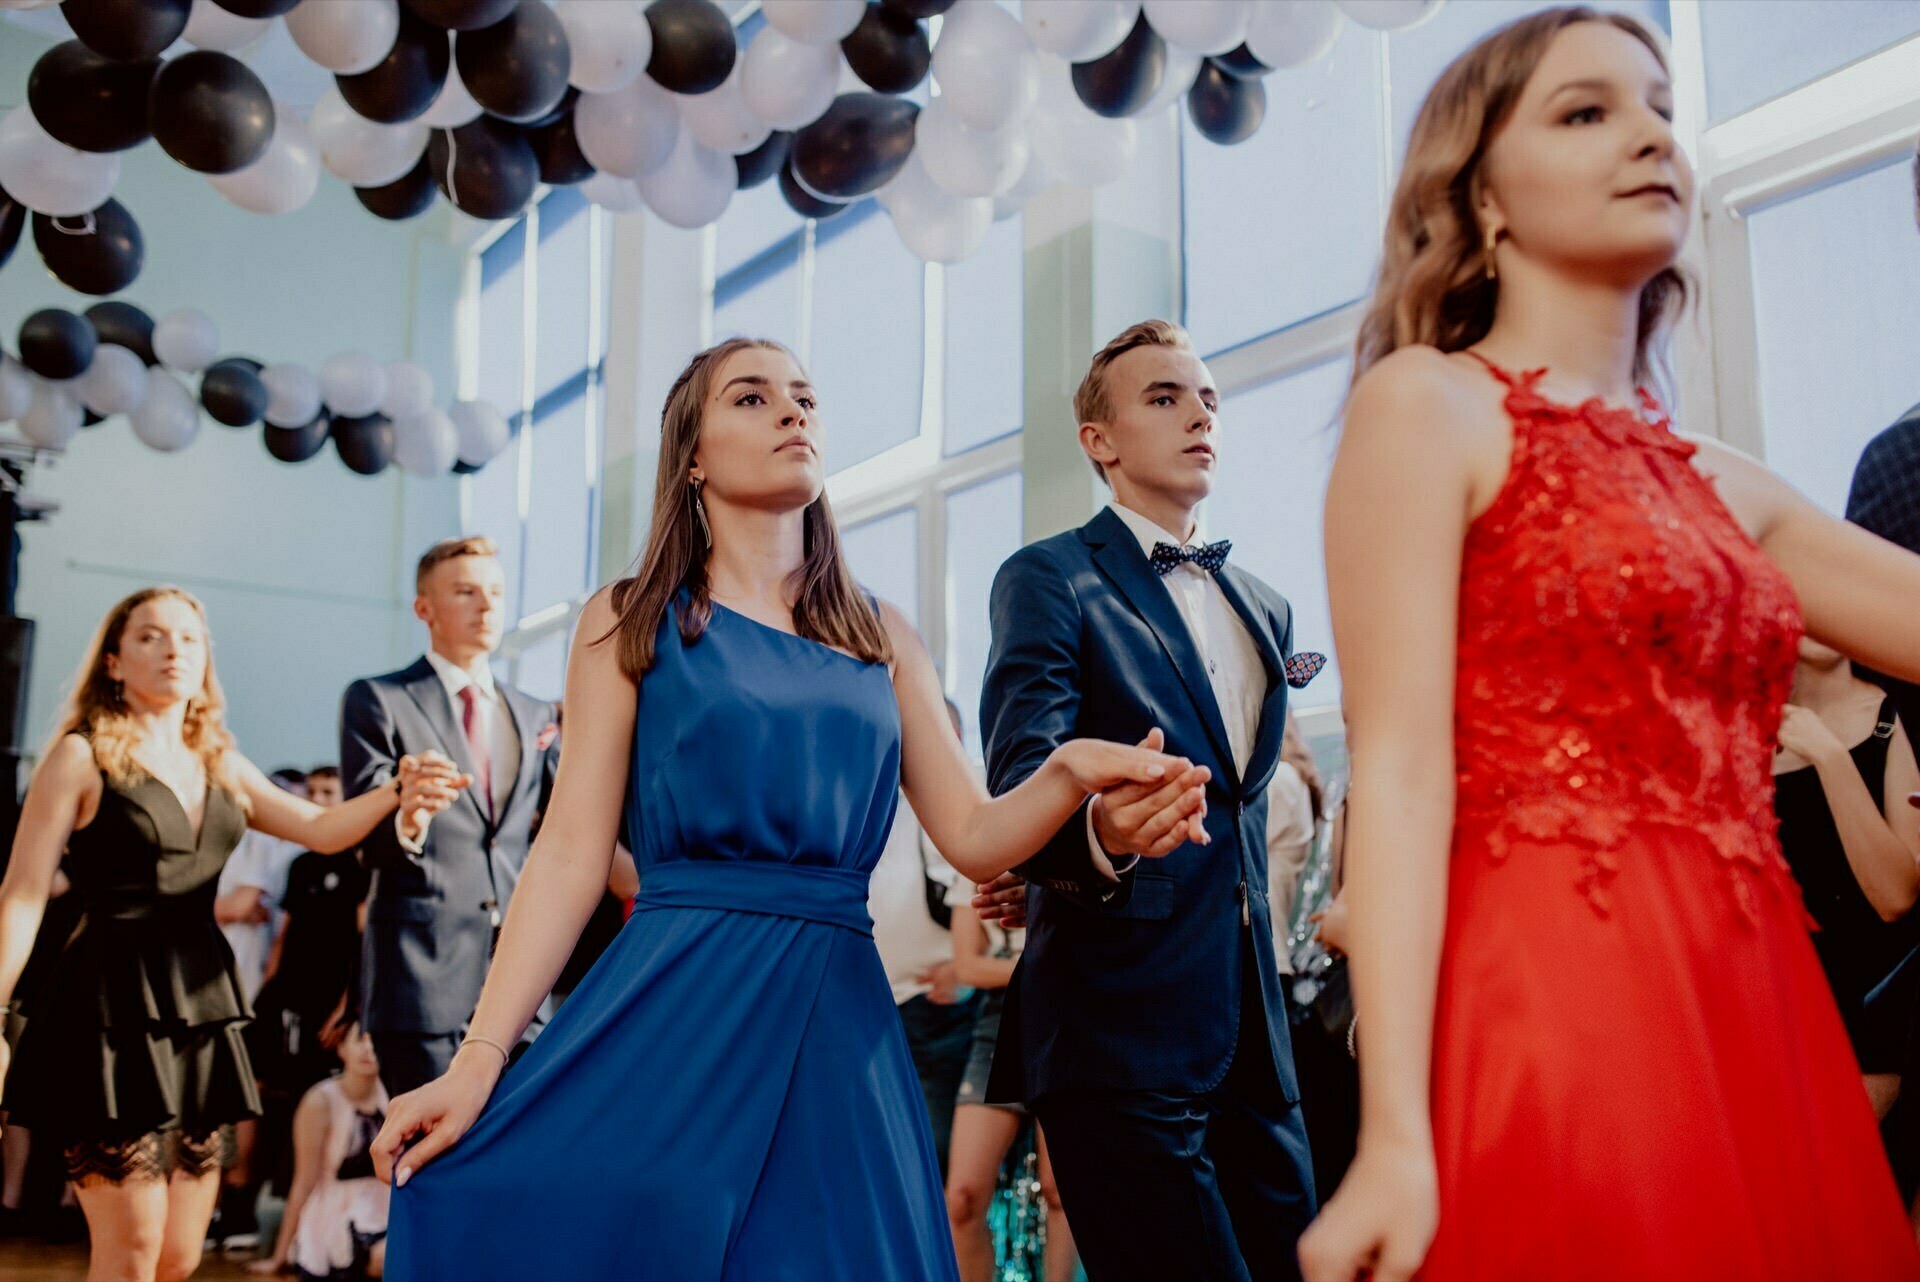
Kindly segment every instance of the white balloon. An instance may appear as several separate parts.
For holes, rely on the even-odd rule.
[[[629,179],[654,170],[665,163],[672,150],[679,126],[673,95],[645,75],[619,90],[602,94],[582,93],[574,108],[574,132],[582,154],[598,171]]]
[[[446,81],[433,103],[419,119],[421,123],[433,128],[452,129],[471,122],[482,113],[482,109],[467,90],[459,75],[457,65],[450,62]]]
[[[68,388],[36,378],[28,408],[16,421],[22,438],[38,448],[53,450],[64,449],[83,424],[83,410],[81,404]]]
[[[594,205],[616,214],[633,212],[644,208],[644,201],[634,180],[602,172],[597,172],[576,186],[582,196]]]
[[[920,157],[932,181],[951,195],[966,197],[995,197],[1010,191],[1026,168],[1031,151],[1024,121],[1016,120],[990,131],[972,129],[959,120],[941,96],[923,108],[916,119],[913,155]]]
[[[947,13],[932,58],[932,72],[940,91],[961,121],[974,128],[991,130],[1025,114],[1035,101],[1037,67],[1024,27],[994,0],[963,0]]]
[[[1422,23],[1438,12],[1443,0],[1337,0],[1344,14],[1360,25],[1379,30],[1394,31],[1405,30]]]
[[[808,44],[836,44],[850,35],[858,27],[866,9],[866,0],[762,0],[761,10],[769,26],[793,40]]]
[[[1243,42],[1254,5],[1248,0],[1144,0],[1144,11],[1150,26],[1170,47],[1181,48],[1206,56],[1227,53]]]
[[[1150,119],[1169,109],[1178,101],[1186,97],[1199,73],[1202,60],[1202,56],[1187,50],[1167,46],[1164,75],[1160,86],[1146,104],[1132,114],[1134,119]]]
[[[324,403],[336,415],[347,417],[362,417],[378,411],[387,394],[387,373],[382,365],[362,352],[348,351],[331,356],[321,367],[319,378]]]
[[[683,125],[669,159],[661,167],[634,180],[648,207],[666,222],[681,228],[699,228],[722,216],[737,188],[738,172],[733,157],[702,144]]]
[[[1345,20],[1339,7],[1330,0],[1261,0],[1248,27],[1245,39],[1249,52],[1263,64],[1277,69],[1297,66],[1313,61],[1330,51],[1336,42]]]
[[[259,376],[270,397],[263,419],[270,426],[280,428],[300,428],[312,423],[322,410],[322,394],[318,378],[303,366],[289,363],[278,363],[264,367]]]
[[[9,9],[21,11],[28,11],[50,7],[63,1],[61,0],[0,0],[0,9]]]
[[[307,122],[299,117],[292,107],[276,99],[274,134],[264,155],[239,171],[207,177],[211,186],[236,206],[258,213],[276,215],[293,212],[308,203],[317,191],[322,166],[319,146]]]
[[[200,49],[232,53],[243,51],[259,41],[267,34],[272,24],[272,19],[244,17],[233,13],[208,0],[194,0],[181,39]]]
[[[501,414],[488,403],[479,401],[459,401],[449,409],[448,415],[456,431],[458,461],[477,468],[485,465],[505,449],[511,438],[509,425]]]
[[[1033,45],[1039,50],[1062,57],[1071,62],[1090,61],[1111,52],[1130,34],[1141,10],[1140,0],[1023,0],[1021,7],[1022,22]]]
[[[720,87],[700,95],[674,95],[681,117],[702,144],[733,155],[752,151],[766,141],[772,129],[748,108],[742,90],[742,67],[737,63]]]
[[[394,360],[385,365],[387,388],[379,410],[396,423],[417,418],[433,409],[434,385],[431,375],[417,363],[406,360]]]
[[[18,418],[27,411],[32,399],[34,376],[22,365],[11,357],[0,352],[0,421],[10,421]]]
[[[394,459],[405,471],[415,475],[430,477],[446,475],[459,457],[459,436],[454,423],[447,413],[429,406],[423,413],[396,421],[394,427],[395,438]]]
[[[565,33],[570,53],[569,82],[584,92],[605,93],[622,88],[643,73],[652,55],[652,31],[639,5],[630,0],[558,0],[553,9]]]
[[[797,130],[819,118],[832,104],[838,85],[842,57],[837,44],[806,45],[769,26],[755,35],[746,52],[741,68],[741,89],[747,109],[773,129]]]
[[[366,72],[381,62],[394,47],[400,24],[398,0],[304,0],[284,17],[289,33],[302,52],[321,66],[336,73],[350,75]],[[196,8],[206,0],[195,0]]]
[[[205,313],[193,308],[182,308],[164,315],[155,325],[152,340],[155,355],[168,368],[185,374],[203,370],[216,359],[219,346],[219,333],[213,322]]]
[[[147,388],[147,368],[140,356],[122,346],[103,343],[97,347],[94,358],[85,372],[73,382],[80,401],[89,410],[102,416],[129,413],[137,409],[144,399]]]
[[[422,120],[393,124],[371,122],[352,110],[336,86],[329,87],[315,104],[308,123],[326,169],[354,186],[379,186],[396,181],[414,167],[427,146],[431,130]]]
[[[194,440],[200,428],[199,408],[189,391],[175,378],[164,370],[154,367],[148,370],[147,390],[141,406],[128,417],[135,436],[154,450],[169,452],[184,448]]]
[[[46,133],[23,101],[0,118],[0,186],[29,209],[53,217],[75,217],[98,209],[110,196],[120,174],[120,153],[86,153],[59,142]]]
[[[1056,60],[1050,63],[1042,75],[1039,98],[1028,124],[1032,145],[1037,155],[1061,182],[1088,187],[1102,186],[1123,176],[1130,166],[1137,146],[1137,131],[1132,119],[1108,119],[1095,114],[1080,101],[1071,83],[1070,71],[1066,63]]]
[[[1020,213],[1028,201],[1057,185],[1059,180],[1030,146],[1027,167],[1011,190],[995,199],[994,218],[999,221]]]

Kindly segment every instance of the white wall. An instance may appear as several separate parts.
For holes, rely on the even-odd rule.
[[[48,731],[91,630],[114,601],[148,583],[174,582],[199,595],[209,609],[218,665],[241,748],[264,768],[335,760],[339,693],[350,678],[399,666],[418,653],[425,636],[411,614],[411,565],[427,542],[458,532],[457,481],[356,476],[329,449],[302,465],[284,465],[264,452],[259,427],[235,431],[204,417],[200,438],[183,452],[163,456],[136,442],[122,418],[81,433],[62,460],[34,474],[29,487],[62,505],[50,523],[24,525],[19,609],[39,626],[29,704],[29,735],[35,743]],[[311,205],[276,219],[239,210],[149,142],[127,154],[117,196],[139,222],[146,241],[146,268],[122,297],[156,316],[189,304],[210,315],[222,333],[222,353],[317,366],[336,351],[357,347],[382,360],[412,357],[433,373],[443,405],[454,390],[454,319],[462,257],[431,229],[382,221],[363,211],[349,187],[328,175]],[[42,306],[82,310],[94,300],[66,291],[42,269],[28,233],[0,274],[0,346],[14,351],[20,321]],[[50,42],[0,25],[0,106],[21,101],[31,64]]]

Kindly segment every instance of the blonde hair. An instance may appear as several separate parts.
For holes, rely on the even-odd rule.
[[[1398,348],[1424,344],[1452,353],[1482,340],[1492,324],[1499,296],[1498,280],[1487,277],[1478,207],[1484,184],[1484,160],[1493,137],[1509,118],[1525,86],[1554,37],[1571,25],[1592,22],[1614,26],[1641,41],[1665,69],[1668,63],[1657,39],[1643,24],[1629,17],[1578,6],[1550,9],[1518,20],[1483,38],[1449,65],[1426,96],[1414,125],[1403,166],[1389,207],[1379,276],[1356,339],[1353,380]],[[1641,293],[1634,374],[1642,382],[1652,373],[1650,353],[1685,304],[1689,288],[1681,271],[1670,265],[1646,284]]]
[[[497,557],[497,547],[492,539],[481,536],[466,536],[441,540],[430,547],[418,561],[416,573],[416,594],[424,592],[426,582],[434,569],[445,562],[466,556]]]
[[[619,619],[596,643],[617,636],[621,670],[636,683],[654,663],[657,632],[676,595],[684,588],[690,593],[687,608],[679,612],[678,625],[683,642],[690,645],[702,637],[713,615],[707,565],[709,550],[694,513],[694,489],[689,479],[700,437],[704,408],[716,375],[728,357],[745,350],[792,351],[768,339],[731,338],[695,355],[676,379],[664,403],[651,527],[647,544],[632,575],[615,583],[609,600]],[[869,663],[892,662],[892,648],[883,623],[845,564],[825,491],[804,510],[804,560],[794,574],[793,622],[798,635],[847,652]]]
[[[1112,397],[1107,382],[1107,374],[1112,364],[1128,352],[1145,347],[1161,347],[1192,350],[1191,338],[1182,327],[1170,321],[1155,318],[1133,324],[1106,344],[1093,358],[1073,398],[1073,407],[1076,425],[1110,421],[1113,413]],[[1089,462],[1103,482],[1107,480],[1104,468],[1096,461]]]
[[[224,722],[225,698],[215,672],[212,640],[203,605],[193,596],[177,587],[159,586],[143,589],[122,600],[110,610],[91,640],[47,750],[49,754],[65,736],[77,734],[90,739],[96,763],[115,784],[124,788],[136,784],[150,773],[134,760],[133,712],[126,700],[122,683],[108,675],[107,656],[118,654],[133,612],[143,604],[167,598],[182,601],[193,610],[200,622],[207,655],[202,689],[189,699],[182,729],[183,742],[200,761],[210,783],[222,787],[246,809],[248,803],[234,764],[234,739]]]

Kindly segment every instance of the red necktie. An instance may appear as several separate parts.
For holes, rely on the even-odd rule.
[[[470,684],[460,691],[463,704],[463,727],[468,744],[475,772],[475,782],[486,815],[491,818],[493,814],[493,804],[488,736],[479,715],[478,704],[481,694],[477,686]]]

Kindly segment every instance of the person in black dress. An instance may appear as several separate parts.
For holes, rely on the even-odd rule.
[[[18,1033],[17,1049],[0,1042],[0,1098],[15,1119],[62,1145],[92,1237],[89,1277],[167,1282],[195,1271],[217,1194],[220,1127],[259,1113],[259,1099],[241,1034],[250,1012],[212,906],[220,870],[248,827],[325,852],[348,849],[397,810],[433,812],[450,804],[467,781],[445,758],[408,760],[394,786],[328,811],[282,791],[236,749],[228,731],[203,608],[179,589],[150,587],[116,604],[95,634],[58,727],[31,783],[0,895],[0,1002],[10,1002],[34,941],[62,853],[81,917],[58,955],[46,993]]]

